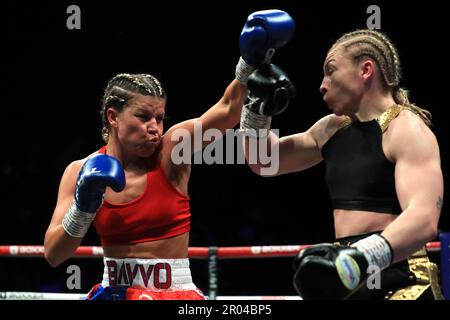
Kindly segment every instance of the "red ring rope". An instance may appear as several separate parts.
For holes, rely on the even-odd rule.
[[[309,245],[282,245],[276,246],[273,245],[269,246],[253,246],[231,247],[217,247],[217,259],[223,259],[253,258],[264,257],[291,257]],[[0,257],[44,257],[44,246],[36,245],[5,245],[0,247]],[[81,258],[103,257],[103,250],[101,246],[79,246],[74,254],[74,257]],[[209,254],[209,247],[189,247],[188,252],[190,258],[208,258]],[[440,252],[440,242],[429,242],[426,246],[428,252]]]

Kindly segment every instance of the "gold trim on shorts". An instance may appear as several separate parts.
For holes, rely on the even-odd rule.
[[[394,292],[390,292],[384,299],[393,300],[417,300],[427,289],[431,287],[435,300],[443,300],[444,298],[441,291],[439,283],[438,269],[436,265],[429,260],[425,248],[422,248],[414,253],[407,259],[408,261],[410,271],[414,274],[417,280],[417,284],[402,288]]]

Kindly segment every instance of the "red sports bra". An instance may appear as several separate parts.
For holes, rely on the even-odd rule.
[[[155,168],[147,172],[147,182],[145,190],[143,194],[129,203],[116,204],[110,203],[105,200],[94,220],[94,224],[101,239],[102,245],[107,246],[129,244],[158,240],[173,237],[190,231],[190,215],[189,197],[178,192],[168,180],[160,165]],[[106,145],[99,150],[99,153],[106,153]]]

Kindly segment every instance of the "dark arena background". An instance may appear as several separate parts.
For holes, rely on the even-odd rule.
[[[108,80],[118,72],[150,73],[160,78],[168,93],[166,129],[181,121],[199,116],[218,100],[231,80],[239,57],[239,35],[248,15],[256,10],[279,9],[287,11],[295,19],[297,27],[293,40],[275,53],[272,62],[287,71],[297,88],[297,95],[285,112],[273,119],[272,127],[279,129],[282,136],[304,131],[316,121],[330,112],[323,101],[319,88],[323,76],[322,65],[328,49],[342,33],[366,26],[371,13],[366,12],[370,5],[378,5],[381,13],[381,30],[387,33],[397,45],[403,66],[402,86],[410,90],[411,100],[433,114],[433,130],[439,140],[446,191],[449,177],[448,68],[446,43],[448,36],[448,13],[438,1],[401,2],[357,1],[197,1],[74,1],[8,1],[2,5],[7,19],[6,34],[2,38],[2,70],[4,77],[1,124],[2,150],[0,171],[2,216],[0,245],[43,245],[44,235],[54,209],[60,179],[68,163],[85,157],[102,146],[99,111],[102,92]],[[333,217],[322,164],[302,172],[269,178],[258,177],[244,164],[202,164],[193,164],[189,190],[191,201],[191,247],[211,247],[312,244],[333,241]],[[3,256],[0,260],[0,291],[16,291],[84,293],[101,280],[103,267],[101,259],[72,258],[54,269],[42,258],[10,258]],[[292,282],[292,257],[281,258],[219,260],[217,266],[218,294],[226,296],[296,295]],[[207,294],[209,285],[207,260],[191,259],[193,281]],[[71,264],[79,266],[81,271],[81,288],[67,288],[68,268]],[[81,11],[80,29],[69,29],[67,7],[77,5]],[[444,201],[439,231],[450,231],[448,204]],[[100,241],[92,226],[81,245],[98,246]],[[438,262],[440,253],[432,253],[432,259]]]

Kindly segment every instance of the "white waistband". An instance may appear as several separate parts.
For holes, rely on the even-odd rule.
[[[104,271],[102,285],[103,287],[112,286],[129,286],[154,290],[192,290],[197,288],[193,285],[188,259],[139,259],[131,258],[121,259],[104,257]]]

